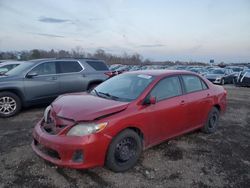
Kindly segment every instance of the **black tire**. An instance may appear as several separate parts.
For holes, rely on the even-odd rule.
[[[17,114],[21,109],[21,107],[22,107],[20,98],[15,94],[11,92],[0,92],[0,117],[5,118],[13,116]]]
[[[90,93],[94,88],[98,86],[98,84],[92,84],[88,86],[87,92]]]
[[[209,113],[208,116],[208,118],[203,128],[202,129],[203,132],[208,134],[213,133],[217,130],[219,119],[219,114],[220,116],[219,110],[215,107],[213,107]]]
[[[126,129],[117,135],[112,141],[109,147],[106,157],[106,167],[115,172],[122,172],[127,170],[133,167],[137,162],[139,158],[142,151],[142,141],[139,135],[134,131],[130,129]]]

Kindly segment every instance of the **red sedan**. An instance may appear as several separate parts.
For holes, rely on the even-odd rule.
[[[172,138],[197,129],[200,129],[206,133],[213,133],[217,128],[220,114],[224,112],[226,107],[226,92],[223,87],[215,85],[205,79],[194,73],[183,71],[150,70],[146,71],[138,71],[125,73],[114,77],[102,83],[89,93],[78,93],[68,94],[58,97],[45,111],[44,116],[40,122],[35,126],[33,133],[33,141],[32,145],[33,149],[40,157],[57,165],[72,168],[87,168],[106,165],[110,169],[117,172],[124,171],[134,166],[143,150]]]

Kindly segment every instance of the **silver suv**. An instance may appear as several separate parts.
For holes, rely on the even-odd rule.
[[[0,117],[9,117],[18,113],[22,107],[26,107],[31,105],[50,102],[58,96],[65,93],[70,93],[91,90],[96,86],[108,78],[109,70],[105,62],[100,60],[86,58],[82,59],[66,58],[61,59],[43,59],[21,62],[18,66],[6,73],[0,76]]]

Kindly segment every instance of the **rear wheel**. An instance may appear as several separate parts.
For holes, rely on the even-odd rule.
[[[113,171],[118,172],[126,171],[134,166],[138,160],[140,155],[142,151],[142,143],[141,139],[137,133],[132,130],[128,129],[126,129],[116,136],[112,141],[109,147],[109,148],[106,159],[106,166]]]
[[[17,114],[20,111],[21,107],[21,103],[20,99],[16,94],[9,92],[0,92],[0,117],[5,117],[3,118],[10,117]]]
[[[88,87],[87,92],[89,92],[90,93],[94,88],[98,86],[98,84],[92,84]]]
[[[206,123],[202,129],[203,132],[208,133],[212,133],[216,131],[218,126],[219,118],[219,110],[215,107],[213,107],[209,113],[208,118]]]

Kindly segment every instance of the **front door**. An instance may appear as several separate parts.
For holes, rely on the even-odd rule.
[[[187,120],[187,111],[186,98],[183,94],[181,85],[180,80],[178,76],[170,76],[172,77],[167,77],[158,82],[156,86],[152,90],[149,95],[156,97],[156,103],[149,106],[147,110],[149,112],[151,119],[150,137],[150,141],[152,144],[156,144],[162,141],[175,136],[184,132]]]
[[[58,78],[56,72],[56,67],[55,62],[46,62],[40,64],[36,66],[29,72],[24,80],[25,93],[25,97],[27,101],[34,101],[39,100],[50,99],[56,97],[59,93],[59,87]],[[31,77],[27,76],[29,75],[34,75]]]

